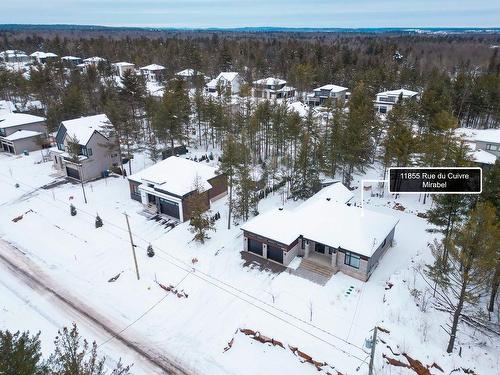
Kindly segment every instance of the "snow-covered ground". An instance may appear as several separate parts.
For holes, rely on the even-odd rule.
[[[417,196],[404,196],[397,199],[407,210],[394,210],[395,199],[390,195],[380,198],[365,190],[365,208],[394,215],[400,220],[396,230],[395,241],[368,282],[364,283],[338,272],[324,287],[286,272],[277,274],[243,266],[241,255],[243,240],[239,227],[227,230],[227,199],[221,199],[211,207],[223,215],[209,241],[203,246],[193,242],[186,222],[169,231],[141,214],[142,205],[130,199],[127,181],[119,177],[112,177],[86,184],[88,204],[84,203],[80,185],[69,183],[45,190],[38,188],[54,179],[51,163],[37,163],[42,156],[35,152],[28,156],[0,156],[0,237],[14,244],[63,291],[86,303],[123,330],[122,335],[172,359],[187,369],[203,374],[315,374],[319,372],[311,363],[303,363],[287,347],[292,346],[331,366],[324,366],[321,373],[367,373],[369,349],[363,346],[375,324],[391,332],[378,332],[385,344],[378,342],[375,364],[378,374],[411,373],[409,369],[387,366],[382,353],[394,357],[387,345],[395,352],[404,352],[428,365],[435,362],[448,373],[457,367],[472,368],[479,374],[499,374],[499,341],[486,341],[482,347],[470,345],[472,332],[464,328],[458,342],[463,348],[462,356],[445,354],[447,336],[441,327],[448,317],[428,307],[425,312],[417,306],[409,290],[423,288],[423,283],[412,269],[432,259],[427,245],[434,235],[426,231],[428,224],[415,214],[430,208],[430,199],[424,207]],[[46,304],[42,296],[27,295],[28,305],[11,293],[1,293],[0,308],[10,312],[0,316],[0,328],[24,329],[37,327],[43,331],[42,339],[51,342],[56,325],[70,325],[72,317],[55,311],[50,321],[37,318],[35,306]],[[263,344],[236,330],[240,328],[252,329],[282,342],[285,348]],[[129,215],[138,257],[140,280],[136,279],[124,212]],[[259,212],[281,205],[282,195],[278,192],[260,203]],[[133,159],[132,172],[136,172],[151,163],[141,155]],[[166,293],[156,282],[184,291],[188,298]],[[115,340],[101,346],[102,353],[113,352],[116,359]],[[33,315],[34,323],[26,324],[16,320],[16,310],[22,318]],[[377,170],[371,168],[363,178],[372,179],[380,177]],[[94,223],[97,212],[104,222],[104,226],[96,230]],[[149,259],[145,251],[150,242],[157,255]],[[75,217],[70,216],[69,203],[73,203],[79,212]],[[120,273],[120,277],[112,284],[106,280]],[[137,367],[134,374],[151,374]],[[0,289],[6,283],[2,271]],[[15,223],[11,220],[20,215],[24,217]],[[107,340],[97,335],[98,344]],[[233,338],[232,348],[224,350]],[[394,285],[387,290],[387,281]]]

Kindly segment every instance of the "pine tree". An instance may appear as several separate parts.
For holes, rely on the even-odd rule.
[[[0,374],[10,375],[49,375],[48,369],[43,362],[42,358],[40,336],[40,332],[32,336],[27,332],[20,332],[12,333],[8,331],[4,331],[0,330]]]
[[[99,358],[97,351],[97,345],[95,341],[91,344],[80,336],[76,323],[69,329],[66,327],[59,331],[54,343],[55,348],[54,353],[49,357],[49,362],[51,373],[65,375],[106,375],[106,370],[105,365],[106,361],[105,357]],[[125,375],[129,374],[130,366],[122,366],[121,359],[112,371],[112,375]]]
[[[294,168],[291,181],[291,195],[296,199],[306,199],[312,196],[320,189],[319,168],[315,165],[313,153],[313,143],[310,135],[308,132],[304,132],[301,143],[300,148]]]
[[[372,136],[376,121],[372,100],[366,87],[362,81],[353,89],[349,104],[349,111],[345,128],[342,132],[342,158],[344,162],[344,183],[347,187],[351,187],[352,175],[355,170],[363,172],[364,167],[371,163],[374,150],[374,144]]]
[[[250,171],[250,166],[248,162],[244,161],[237,168],[235,183],[234,215],[234,219],[246,221],[251,213],[256,213],[258,198],[256,192],[256,187],[257,183],[251,178]]]
[[[447,349],[448,354],[453,351],[457,334],[459,323],[464,320],[470,324],[477,324],[478,320],[477,302],[490,276],[497,249],[497,245],[500,240],[500,226],[496,220],[494,207],[486,203],[479,203],[470,213],[469,218],[466,223],[460,226],[449,242],[449,253],[445,276],[440,274],[437,279],[435,273],[429,271],[428,274],[438,286],[436,306],[440,309],[447,312],[451,315],[450,336]],[[435,261],[440,261],[438,255]]]
[[[199,178],[194,181],[194,193],[188,199],[188,204],[187,204],[190,215],[189,229],[194,235],[194,240],[202,244],[209,238],[208,233],[210,231],[215,231],[215,220],[211,217],[207,208],[207,193],[204,189]]]
[[[229,208],[228,217],[228,229],[232,228],[231,227],[231,220],[233,205],[233,183],[236,175],[237,169],[241,162],[241,155],[240,150],[242,145],[238,143],[233,135],[228,135],[225,140],[223,144],[223,150],[222,160],[220,164],[220,172],[225,174],[228,179],[229,196],[228,203]]]
[[[102,227],[103,226],[103,222],[99,215],[97,213],[95,221],[95,227],[98,228]]]
[[[147,248],[147,253],[148,257],[153,257],[155,254],[154,250],[151,244],[149,244]]]

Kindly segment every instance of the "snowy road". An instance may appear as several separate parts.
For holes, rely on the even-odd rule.
[[[34,333],[38,330],[42,330],[46,334],[45,327],[50,326],[48,330],[55,332],[63,326],[68,326],[72,322],[76,322],[83,336],[93,341],[104,342],[110,338],[115,338],[100,351],[107,357],[110,364],[115,363],[122,357],[124,363],[134,363],[132,374],[158,374],[187,375],[193,373],[185,370],[159,353],[155,353],[153,349],[119,335],[119,329],[106,319],[80,300],[76,299],[61,287],[57,285],[42,271],[30,262],[21,250],[0,239],[0,295],[6,296],[10,294],[15,298],[6,298],[6,302],[0,302],[0,329],[4,320],[8,320],[8,313],[11,309],[16,316],[22,315],[26,324],[20,330],[29,329]],[[44,347],[50,348],[45,342]]]

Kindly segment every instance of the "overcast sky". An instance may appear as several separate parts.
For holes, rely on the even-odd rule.
[[[300,0],[57,0],[0,0],[0,23],[51,24],[55,23],[118,26],[187,27],[214,27],[277,26],[286,27],[475,27],[500,27],[500,0],[494,0]]]

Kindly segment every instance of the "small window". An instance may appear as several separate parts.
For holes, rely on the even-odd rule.
[[[379,109],[379,113],[383,114],[387,113],[387,107],[384,106],[380,106]]]
[[[92,156],[92,149],[91,148],[87,148],[87,156]]]
[[[491,144],[487,144],[486,146],[486,150],[496,151],[498,150],[498,146],[496,145]]]
[[[387,237],[386,240],[385,238],[381,246],[383,249],[385,246],[387,241]]]
[[[58,143],[57,146],[58,149],[62,151],[66,150],[65,149],[65,147],[63,143]]]
[[[360,265],[360,257],[351,253],[351,252],[346,251],[345,253],[344,264],[348,265],[354,268],[359,269]]]

